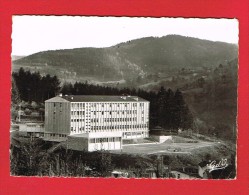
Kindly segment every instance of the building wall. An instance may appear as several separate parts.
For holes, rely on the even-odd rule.
[[[86,133],[86,136],[88,136],[88,151],[107,150],[121,150],[122,148],[122,133],[117,131],[118,132],[106,132],[104,133],[100,132],[96,132]]]
[[[43,137],[44,135],[44,127],[42,123],[21,123],[23,124],[19,124],[19,134],[20,136],[35,137]]]
[[[75,102],[69,101],[57,96],[45,102],[45,131],[44,138],[48,140],[52,139],[57,140],[64,140],[67,135],[75,135],[87,133],[102,133],[104,138],[106,133],[114,134],[116,132],[120,132],[123,139],[145,138],[149,136],[149,101],[135,101],[137,100],[127,102],[123,101],[107,102]],[[90,145],[88,147],[107,148],[112,148],[116,149],[121,147],[122,141],[115,143],[95,143],[94,146]]]
[[[45,102],[45,134],[60,134],[69,135],[70,133],[70,117],[71,119],[70,112],[70,102]]]
[[[109,150],[121,150],[122,148],[122,133],[120,132],[110,132],[102,133],[99,132],[95,133],[87,133],[76,135],[74,135],[68,136],[68,147],[69,149],[80,150],[92,151]]]
[[[87,113],[88,109],[88,105],[86,103],[80,102],[78,103],[70,103],[70,109],[71,107],[70,114],[70,135],[78,134],[87,132],[87,128],[89,124],[87,119],[88,115]]]
[[[145,137],[148,137],[149,119],[149,102],[142,102],[137,102],[81,102],[83,103],[75,102],[71,102],[71,122],[70,133],[71,135],[88,132],[98,132],[109,131],[114,132],[119,131],[123,132],[123,138],[126,139]]]
[[[91,151],[110,150],[121,150],[122,148],[122,141],[121,137],[117,138],[96,138],[92,138],[90,139],[86,137],[82,137],[68,136],[67,143],[68,149],[76,150],[81,151],[85,150],[86,151]]]
[[[173,140],[172,136],[157,136],[153,135],[155,136],[151,136],[153,139],[160,143],[162,143],[168,140],[169,140],[173,142]]]
[[[19,131],[32,132],[44,132],[44,128],[43,124],[39,123],[22,123],[24,124],[19,124]]]
[[[114,137],[112,138],[99,138],[95,139],[95,143],[91,143],[92,139],[89,140],[88,150],[90,151],[105,150],[120,150],[122,149],[122,145],[121,136],[120,138]]]

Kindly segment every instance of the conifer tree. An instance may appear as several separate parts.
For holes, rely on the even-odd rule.
[[[186,103],[185,102],[181,92],[177,89],[176,93],[175,91],[174,102],[174,110],[172,114],[173,120],[173,128],[176,129],[180,128],[184,128],[184,129],[192,127],[193,122],[193,118],[191,113]]]

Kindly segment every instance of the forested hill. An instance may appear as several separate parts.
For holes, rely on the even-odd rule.
[[[228,61],[237,57],[238,49],[238,45],[219,42],[215,42],[193,38],[176,35],[169,35],[160,38],[150,37],[133,40],[110,47],[106,48],[83,48],[60,50],[41,52],[13,61],[13,65],[26,66],[34,66],[41,70],[50,68],[50,72],[53,68],[59,69],[64,71],[63,74],[72,73],[80,77],[84,77],[86,76],[96,78],[100,80],[113,80],[122,79],[127,80],[137,78],[138,75],[144,76],[144,75],[160,73],[167,73],[173,69],[182,68],[191,68],[208,67],[212,68],[218,64],[224,64]]]

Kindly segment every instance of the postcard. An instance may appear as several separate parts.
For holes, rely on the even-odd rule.
[[[0,75],[3,115],[0,119],[2,129],[0,158],[2,159],[0,187],[0,192],[4,194],[22,193],[29,194],[48,194],[53,193],[76,194],[208,194],[219,191],[225,194],[236,194],[248,191],[248,150],[248,89],[248,57],[247,53],[248,29],[247,7],[245,2],[227,4],[222,1],[215,4],[206,3],[202,4],[191,0],[185,0],[180,4],[164,1],[158,4],[149,2],[129,4],[114,1],[111,7],[103,2],[74,2],[68,3],[61,1],[60,5],[44,1],[24,3],[1,1],[1,7],[7,8],[1,13],[0,52],[3,57]]]

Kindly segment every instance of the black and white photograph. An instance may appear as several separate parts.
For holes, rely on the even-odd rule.
[[[98,178],[140,178],[183,179],[237,179],[237,112],[238,52],[239,24],[237,19],[192,18],[114,17],[80,16],[51,16],[17,15],[12,17],[11,95],[10,162],[10,176],[20,176]]]

